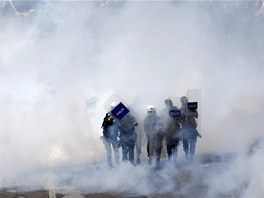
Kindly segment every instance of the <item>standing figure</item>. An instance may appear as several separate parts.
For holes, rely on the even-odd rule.
[[[136,150],[137,158],[136,156],[137,162],[135,162],[139,165],[141,162],[141,156],[140,158],[141,154],[142,140],[142,131],[141,127],[140,130],[137,126],[137,128],[135,128],[137,136],[136,146]]]
[[[182,96],[181,99],[182,106],[181,107],[181,117],[182,131],[183,145],[183,149],[185,153],[185,160],[188,161],[192,161],[195,153],[196,145],[197,141],[197,137],[201,137],[201,136],[197,130],[197,125],[196,120],[198,117],[198,113],[196,109],[192,110],[191,111],[188,107],[188,100],[186,96]]]
[[[115,159],[115,162],[118,166],[119,162],[119,150],[118,131],[118,125],[115,121],[114,117],[110,114],[112,113],[107,113],[105,117],[104,118],[102,125],[103,132],[103,136],[101,138],[103,143],[104,143],[106,151],[107,159],[108,166],[110,167],[114,166],[112,164],[112,159],[111,152],[112,154],[112,149],[113,147]],[[112,148],[111,147],[112,145]]]
[[[119,124],[120,134],[120,138],[122,149],[122,160],[125,161],[129,159],[129,160],[134,166],[134,150],[135,144],[137,140],[137,135],[135,131],[135,126],[138,126],[138,123],[134,117],[129,113],[121,120],[120,120]]]
[[[180,134],[180,117],[175,116],[173,113],[176,111],[178,111],[178,109],[175,105],[174,107],[171,99],[166,99],[164,102],[166,107],[162,110],[161,115],[162,122],[163,126],[163,131],[165,136],[167,148],[167,152],[168,158],[170,161],[173,157],[173,161],[176,163],[178,155],[178,147],[181,139]]]
[[[164,138],[163,134],[162,133],[162,128],[160,116],[156,115],[156,110],[154,106],[151,105],[147,107],[147,114],[144,120],[144,132],[146,133],[147,141],[148,141],[147,146],[147,151],[149,159],[148,161],[149,165],[151,165],[154,154],[154,149],[156,153],[156,167],[159,168],[160,168],[160,161],[162,146],[162,142]]]
[[[142,141],[143,131],[142,124],[138,123],[137,127],[135,127],[135,131],[137,136],[137,139],[135,145],[135,150],[136,156],[135,154],[136,163],[138,166],[141,162],[141,153]],[[132,109],[132,106],[129,110],[131,115],[132,115],[137,118],[139,117],[137,113]]]

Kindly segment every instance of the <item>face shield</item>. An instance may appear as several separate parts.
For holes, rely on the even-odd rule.
[[[147,107],[147,113],[150,114],[154,114],[156,111],[154,106],[150,105]]]

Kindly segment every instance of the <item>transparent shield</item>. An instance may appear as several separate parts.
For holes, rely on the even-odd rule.
[[[180,97],[168,97],[172,100],[173,106],[174,106],[178,108],[179,110],[181,106]]]
[[[111,106],[115,105],[113,104],[118,105],[121,101],[126,107],[127,105],[127,103],[125,101],[119,94],[115,93],[113,94],[107,99],[106,100],[103,104],[103,108],[108,112],[111,111]]]

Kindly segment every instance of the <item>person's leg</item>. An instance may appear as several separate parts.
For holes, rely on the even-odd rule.
[[[122,160],[124,161],[128,160],[128,155],[127,157],[128,151],[128,147],[126,143],[122,143]]]
[[[115,162],[118,166],[120,158],[119,151],[119,147],[118,142],[116,142],[112,144],[114,152],[115,160]]]
[[[136,131],[137,135],[136,148],[137,160],[137,164],[140,164],[141,162],[141,156],[140,158],[141,154],[142,139],[142,132],[139,130]]]
[[[178,146],[176,145],[172,145],[173,157],[173,161],[176,165],[177,162],[178,154]]]
[[[172,146],[171,145],[167,145],[167,150],[168,160],[170,160],[172,155]]]
[[[134,166],[134,150],[135,144],[129,144],[128,149],[129,147],[129,160]]]
[[[194,156],[196,147],[197,139],[196,135],[195,137],[190,138],[190,161],[193,161]]]
[[[148,156],[149,156],[148,164],[151,165],[152,163],[153,156],[154,150],[154,143],[152,139],[149,139],[148,143],[149,141],[149,152]]]
[[[140,161],[141,149],[141,145],[138,141],[136,144],[136,148],[137,160],[137,164],[140,164],[141,160]]]
[[[189,159],[189,139],[188,138],[184,138],[183,141],[183,150],[185,154],[185,160],[188,161]]]
[[[160,144],[156,144],[155,148],[156,154],[156,168],[160,168],[160,156],[161,158],[162,145]]]
[[[104,143],[106,151],[106,153],[107,163],[109,167],[112,167],[112,162],[111,151],[111,147],[110,142],[106,140]]]

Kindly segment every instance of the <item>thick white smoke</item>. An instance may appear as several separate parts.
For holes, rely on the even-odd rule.
[[[48,1],[35,10],[32,16],[26,19],[19,19],[14,17],[1,16],[0,23],[0,118],[0,157],[2,161],[0,168],[1,174],[0,183],[26,170],[60,165],[87,164],[105,160],[105,153],[103,145],[100,141],[102,119],[106,111],[104,104],[112,94],[117,93],[134,107],[140,118],[144,117],[146,105],[152,104],[157,107],[158,114],[164,106],[164,99],[168,97],[179,97],[186,94],[187,89],[201,89],[202,96],[200,113],[201,119],[201,133],[204,137],[198,140],[197,153],[220,153],[244,151],[257,138],[262,137],[263,125],[263,117],[261,109],[263,105],[263,41],[261,25],[257,25],[259,18],[253,23],[245,23],[245,15],[237,11],[237,16],[224,14],[220,4],[209,2],[182,2],[178,3],[164,2],[142,2],[138,1],[120,2],[113,7],[98,8],[95,3],[86,1],[52,2]],[[235,174],[245,173],[244,166],[239,169],[227,171]],[[253,162],[245,166],[257,166],[258,155],[252,157]],[[144,178],[148,173],[140,169],[143,173],[136,173]],[[254,178],[248,185],[252,186],[259,180]],[[152,191],[152,185],[139,192]],[[230,179],[224,173],[223,180]],[[214,187],[211,193],[219,193]],[[120,188],[122,182],[115,185]],[[97,174],[90,177],[96,178]],[[104,174],[116,174],[108,172]]]

